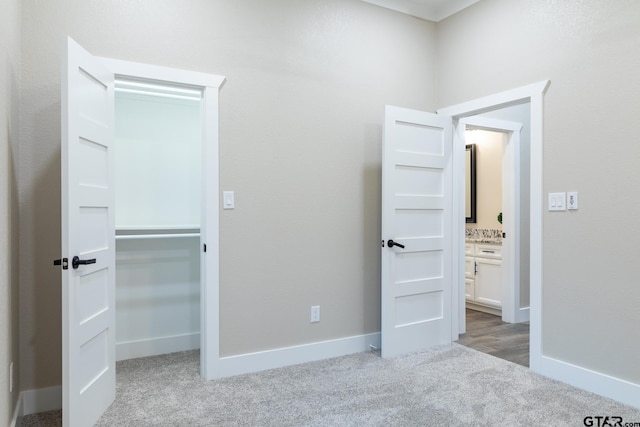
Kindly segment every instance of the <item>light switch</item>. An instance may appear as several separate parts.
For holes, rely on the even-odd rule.
[[[235,205],[235,202],[234,191],[224,191],[223,194],[223,209],[234,209]]]
[[[549,211],[566,211],[566,193],[549,193],[548,208]]]
[[[568,192],[567,195],[567,206],[568,210],[577,210],[578,208],[578,192]]]

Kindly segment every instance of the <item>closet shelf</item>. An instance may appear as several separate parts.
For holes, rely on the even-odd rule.
[[[153,239],[168,239],[177,238],[200,237],[200,225],[168,225],[166,226],[116,226],[116,240],[130,240]]]
[[[117,240],[127,240],[156,239],[164,239],[179,238],[196,237],[200,237],[200,233],[164,233],[160,234],[134,234],[116,235],[115,238]]]
[[[115,226],[116,233],[121,232],[145,232],[166,231],[177,230],[175,231],[184,230],[200,230],[200,224],[189,224],[187,225],[179,225],[145,226],[146,225],[138,226]]]

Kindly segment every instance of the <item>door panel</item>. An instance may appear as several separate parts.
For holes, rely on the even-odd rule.
[[[382,236],[385,240],[382,251],[382,357],[388,357],[422,349],[451,341],[452,249],[452,170],[451,160],[452,142],[452,127],[450,118],[417,111],[387,106],[385,112],[382,183]],[[404,246],[387,247],[389,239]]]
[[[74,41],[69,38],[62,83],[62,138],[61,142],[62,214],[62,254],[69,259],[69,268],[62,271],[63,377],[63,425],[89,426],[94,424],[115,398],[115,251],[113,172],[113,74]],[[73,267],[71,261],[74,256],[96,262]]]

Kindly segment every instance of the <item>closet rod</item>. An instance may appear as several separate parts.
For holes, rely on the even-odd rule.
[[[201,233],[178,233],[176,234],[142,234],[134,235],[130,234],[126,235],[115,235],[116,240],[150,239],[171,238],[195,237],[199,237]]]

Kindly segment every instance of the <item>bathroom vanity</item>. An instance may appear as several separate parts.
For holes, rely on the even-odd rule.
[[[486,243],[467,240],[465,247],[465,296],[468,308],[486,312],[492,314],[501,315],[502,299],[503,292],[502,275],[502,246],[499,242]]]

